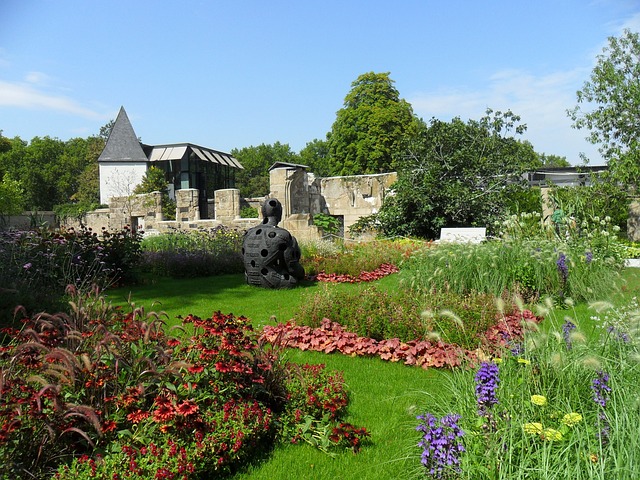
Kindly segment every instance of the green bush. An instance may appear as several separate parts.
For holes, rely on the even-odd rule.
[[[318,328],[326,318],[338,323],[346,330],[364,337],[380,340],[397,338],[404,342],[415,340],[438,339],[470,349],[478,348],[480,337],[488,328],[496,323],[499,312],[494,296],[485,294],[471,294],[461,295],[450,292],[431,292],[427,295],[416,295],[414,291],[401,290],[390,292],[384,291],[374,285],[361,285],[356,288],[346,290],[326,287],[320,292],[305,297],[294,317],[297,324]]]
[[[87,228],[54,230],[42,229],[23,231],[0,232],[0,321],[5,325],[12,324],[14,307],[21,304],[29,313],[45,310],[56,310],[61,307],[66,288],[71,285],[80,290],[87,291],[95,285],[103,289],[116,284],[133,283],[137,277],[140,254],[141,235],[127,228],[116,232],[110,232],[105,229],[98,233]]]
[[[222,227],[217,227],[206,230],[177,230],[170,233],[147,237],[142,242],[142,257],[141,264],[147,272],[154,275],[171,277],[175,278],[198,277],[236,273],[242,273],[244,269],[242,254],[242,235],[240,231]]]
[[[326,287],[322,292],[306,296],[294,318],[298,324],[305,325],[315,328],[320,326],[324,317],[339,323],[347,330],[361,336],[381,340],[387,338],[399,338],[404,341],[422,338],[423,331],[420,319],[420,306],[408,295],[403,292],[385,292],[372,285],[362,285],[357,288],[344,290]]]
[[[301,242],[301,249],[302,253],[301,262],[307,274],[312,275],[322,272],[327,274],[350,275],[356,278],[362,271],[374,271],[383,264],[392,264],[398,266],[409,256],[411,252],[424,245],[424,242],[405,240],[392,241],[386,240],[377,240],[368,242],[349,244],[322,242]]]
[[[240,211],[240,217],[243,218],[259,218],[259,214],[258,210],[254,207],[242,207]]]
[[[622,261],[623,249],[608,236],[598,235],[586,236],[565,242],[541,238],[529,239],[511,238],[504,240],[489,241],[482,244],[442,244],[435,248],[425,249],[415,254],[404,266],[403,271],[408,285],[417,292],[450,291],[460,294],[475,292],[492,294],[497,297],[519,295],[527,301],[533,301],[543,296],[570,297],[577,301],[606,297],[617,285]]]

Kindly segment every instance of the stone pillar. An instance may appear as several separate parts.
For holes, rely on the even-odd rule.
[[[215,219],[222,222],[227,221],[231,221],[240,218],[240,193],[238,189],[222,189],[214,191],[215,213]]]
[[[177,205],[176,212],[176,222],[186,222],[198,220],[200,217],[198,197],[199,193],[197,189],[180,189],[176,191],[176,201]]]

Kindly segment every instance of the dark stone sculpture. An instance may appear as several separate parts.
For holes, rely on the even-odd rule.
[[[276,199],[268,199],[262,207],[263,220],[261,224],[250,229],[245,233],[242,251],[245,269],[245,277],[248,284],[270,288],[290,288],[296,286],[305,276],[304,268],[299,262],[301,254],[297,241],[287,230],[277,226],[282,217],[282,204]]]

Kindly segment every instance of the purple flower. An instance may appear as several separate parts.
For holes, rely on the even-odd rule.
[[[484,416],[488,413],[488,409],[498,403],[496,391],[499,381],[499,369],[496,364],[489,362],[483,362],[477,372],[475,377],[476,387],[476,394],[478,406],[478,414]]]
[[[590,264],[593,259],[593,253],[589,251],[588,250],[585,254],[585,260],[587,264]]]
[[[557,268],[560,275],[563,283],[566,283],[568,277],[569,269],[568,271],[568,266],[566,262],[566,256],[564,253],[560,253],[558,260],[556,262]]]
[[[517,357],[518,356],[522,355],[524,352],[524,348],[522,343],[521,342],[511,343],[510,351],[512,355]]]
[[[23,267],[23,269],[27,270],[31,268],[32,267],[32,263],[26,263]]]
[[[440,419],[429,413],[417,417],[421,422],[415,429],[423,433],[422,439],[417,445],[423,449],[421,462],[433,478],[441,479],[448,477],[448,473],[457,473],[461,472],[459,455],[466,451],[460,439],[464,436],[464,432],[457,423],[461,415],[454,414],[446,415]]]
[[[571,340],[570,336],[571,332],[577,328],[576,325],[571,322],[572,321],[567,320],[563,326],[562,328],[565,342],[567,349],[571,349],[572,347]]]
[[[629,336],[626,332],[620,330],[613,326],[609,326],[608,328],[607,326],[607,331],[613,339],[624,343],[629,343],[631,340]]]
[[[612,388],[608,386],[609,376],[606,372],[600,371],[597,373],[597,377],[593,379],[591,389],[592,389],[593,397],[594,402],[604,408],[606,407],[607,401]]]

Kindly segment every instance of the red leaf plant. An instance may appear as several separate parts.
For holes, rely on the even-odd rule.
[[[536,323],[542,320],[527,309],[501,317],[478,340],[479,348],[474,350],[465,349],[453,344],[448,344],[441,341],[417,340],[402,342],[397,338],[381,340],[361,337],[354,333],[345,331],[342,325],[325,318],[320,327],[315,329],[305,326],[298,326],[292,321],[274,326],[263,326],[262,340],[283,347],[297,348],[303,350],[313,350],[329,353],[336,351],[350,356],[378,356],[385,361],[402,362],[407,365],[416,365],[426,369],[432,367],[456,367],[471,363],[476,364],[478,360],[488,356],[499,356],[501,349],[522,338],[527,323]]]
[[[336,283],[354,283],[375,281],[388,275],[399,272],[399,268],[394,265],[385,263],[378,268],[370,272],[364,271],[360,273],[357,277],[347,274],[334,274],[336,273],[329,274],[322,272],[318,273],[316,276],[310,278],[321,282]]]

